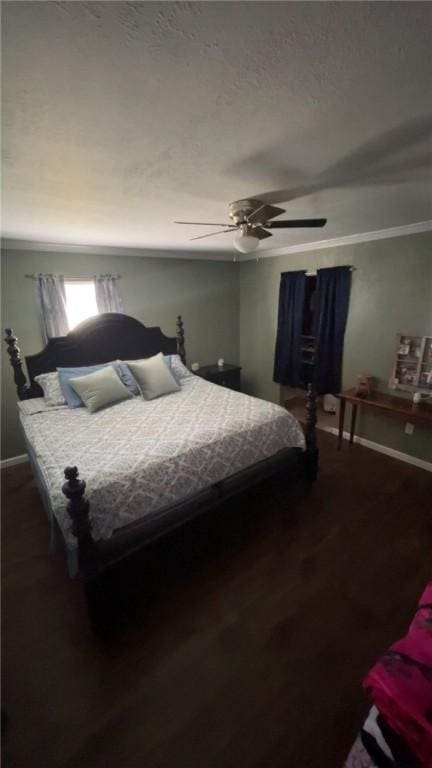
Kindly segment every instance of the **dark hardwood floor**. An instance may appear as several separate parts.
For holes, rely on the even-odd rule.
[[[341,765],[368,706],[360,680],[377,656],[406,629],[421,591],[431,574],[431,474],[356,445],[337,454],[335,437],[320,432],[321,464],[320,478],[308,496],[284,488],[283,482],[271,483],[176,533],[130,563],[117,578],[123,588],[111,591],[118,619],[114,628],[104,639],[96,639],[88,628],[80,585],[66,576],[62,554],[50,554],[47,521],[27,464],[3,471],[3,703],[8,715],[3,765],[9,768],[117,768],[336,768]]]

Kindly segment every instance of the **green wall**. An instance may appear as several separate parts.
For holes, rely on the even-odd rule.
[[[280,272],[301,269],[314,270],[318,268],[340,265],[351,265],[356,268],[353,273],[349,315],[345,340],[343,375],[343,388],[354,385],[358,374],[369,374],[378,378],[380,388],[385,388],[389,379],[393,361],[396,333],[401,332],[421,335],[432,334],[432,232],[415,235],[261,259],[241,263],[240,270],[240,353],[244,391],[279,403],[280,387],[272,382],[273,360],[277,318]],[[362,412],[358,416],[357,434],[376,442],[432,462],[432,432],[425,427],[416,425],[413,436],[405,435],[403,421],[391,417]]]
[[[2,328],[12,327],[19,339],[22,354],[31,354],[40,351],[42,344],[39,315],[34,292],[34,281],[24,276],[36,272],[58,272],[70,277],[87,277],[96,273],[117,272],[121,274],[120,289],[126,313],[137,318],[147,325],[160,325],[166,335],[175,335],[176,314],[183,314],[188,362],[198,361],[202,364],[213,362],[222,356],[229,362],[238,363],[239,355],[238,319],[239,315],[239,277],[238,266],[232,262],[223,262],[125,256],[80,255],[68,253],[50,253],[10,250],[2,252]],[[25,450],[19,429],[16,407],[16,395],[7,353],[3,343],[2,356],[2,459],[22,454]]]
[[[122,256],[85,255],[9,250],[2,253],[2,328],[12,325],[24,354],[36,353],[42,346],[39,317],[34,294],[34,283],[25,274],[36,272],[60,272],[70,277],[87,276],[106,271],[118,272],[122,275],[120,286],[126,312],[148,325],[159,325],[167,335],[175,334],[175,317],[179,312],[184,316],[188,362],[210,363],[222,355],[227,361],[241,364],[244,391],[279,403],[279,387],[272,382],[273,361],[280,273],[292,269],[315,270],[322,267],[346,264],[354,266],[350,307],[345,343],[343,387],[353,386],[359,373],[366,373],[378,377],[380,387],[386,388],[392,366],[396,333],[432,334],[432,232],[410,236],[254,260],[242,263]],[[432,461],[432,433],[424,427],[416,426],[413,436],[404,435],[404,422],[389,417],[361,412],[358,422],[358,435],[428,461]],[[16,399],[8,357],[2,349],[2,459],[25,452],[16,416]]]

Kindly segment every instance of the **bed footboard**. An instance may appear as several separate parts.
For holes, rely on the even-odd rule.
[[[306,462],[306,473],[307,481],[311,483],[316,479],[318,470],[319,454],[316,441],[317,403],[317,396],[311,382],[307,386],[306,413],[305,428],[306,450],[305,460]]]
[[[86,577],[92,578],[97,575],[99,568],[98,569],[97,547],[91,532],[91,522],[89,514],[90,504],[88,500],[84,496],[86,484],[84,480],[79,480],[79,472],[76,466],[65,468],[64,473],[66,480],[62,487],[62,492],[68,499],[67,510],[72,522],[72,531],[78,542],[78,556],[80,572]]]
[[[65,467],[64,473],[66,480],[62,487],[62,492],[68,498],[67,510],[72,522],[72,531],[78,542],[78,557],[79,573],[83,581],[88,611],[92,625],[96,628],[102,624],[106,614],[106,603],[104,597],[105,592],[100,580],[101,568],[98,547],[92,536],[92,526],[89,513],[90,509],[90,502],[84,497],[86,485],[84,480],[79,479],[78,467]]]
[[[79,478],[78,468],[74,466],[64,469],[65,481],[61,489],[68,500],[67,511],[72,523],[72,531],[78,542],[78,555],[79,573],[83,581],[89,615],[93,628],[97,631],[105,625],[110,615],[109,593],[103,579],[103,573],[122,558],[146,545],[141,532],[136,532],[137,542],[130,540],[121,555],[107,552],[102,541],[99,546],[92,536],[92,524],[90,516],[90,503],[85,496],[86,482]],[[308,485],[316,479],[318,468],[318,451],[316,443],[316,394],[310,384],[307,393],[307,413],[305,427],[306,450],[296,449],[287,449],[284,456],[276,462],[273,457],[271,473],[267,466],[271,459],[261,462],[265,467],[258,466],[263,478],[282,470],[287,478],[292,475],[294,481],[299,478],[299,465]],[[211,497],[202,501],[202,511],[206,511],[233,494],[231,477],[226,484],[220,483],[213,486]],[[247,487],[250,481],[257,481],[258,464],[239,473],[236,480]],[[181,518],[187,520],[195,516],[196,512],[193,508],[197,499],[187,499],[181,504],[184,508]],[[160,532],[147,540],[147,544],[153,538],[159,538]],[[248,476],[253,470],[253,478]],[[177,527],[178,523],[172,526]]]

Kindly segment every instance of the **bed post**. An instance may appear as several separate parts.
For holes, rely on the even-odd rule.
[[[103,605],[103,594],[98,576],[100,571],[98,560],[97,546],[92,536],[91,530],[92,524],[89,516],[90,502],[84,497],[86,482],[77,478],[79,474],[77,467],[68,467],[63,471],[66,479],[62,487],[62,492],[68,499],[67,510],[72,522],[72,531],[78,542],[78,554],[79,572],[84,582],[84,587],[88,610],[92,624],[96,627],[102,617]]]
[[[184,365],[186,365],[185,340],[184,328],[182,319],[181,315],[178,314],[176,324],[177,348],[178,353]]]
[[[29,394],[29,389],[26,377],[23,370],[23,364],[20,355],[20,350],[17,344],[18,339],[13,333],[12,328],[5,328],[5,341],[7,345],[7,351],[10,358],[10,363],[13,369],[14,380],[16,387],[18,396],[21,401],[27,398]]]
[[[317,406],[317,396],[312,384],[308,383],[307,387],[306,404],[305,438],[306,440],[306,474],[308,482],[312,482],[316,479],[318,468],[318,462],[319,454],[316,443],[316,424],[317,418],[316,414]]]

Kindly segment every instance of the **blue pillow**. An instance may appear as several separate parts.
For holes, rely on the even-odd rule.
[[[128,366],[125,362],[119,362],[114,366],[122,382],[133,395],[140,395],[140,390],[137,383],[130,370]]]
[[[114,369],[122,382],[133,395],[138,395],[140,392],[137,384],[126,364],[120,362],[116,363],[99,364],[92,366],[69,368],[56,368],[59,375],[60,386],[67,404],[69,408],[76,408],[84,405],[81,399],[69,382],[71,378],[88,375],[111,365]]]
[[[59,375],[60,386],[67,404],[71,408],[75,408],[84,406],[83,402],[68,381],[72,378],[82,376],[98,371],[107,366],[112,365],[122,382],[133,395],[139,395],[140,391],[139,387],[128,366],[125,362],[120,361],[115,363],[98,364],[91,366],[83,366],[71,368],[56,368]],[[172,360],[170,355],[165,355],[164,360],[177,384],[180,385],[178,378],[172,367]]]
[[[81,399],[69,383],[70,378],[82,376],[98,371],[107,366],[107,364],[101,364],[92,366],[68,368],[56,368],[59,375],[60,386],[67,404],[69,408],[74,408],[81,407],[84,405]]]
[[[172,357],[174,356],[170,355],[164,355],[164,360],[166,364],[167,364],[172,375],[174,379],[179,386],[181,386],[180,381],[174,369],[172,364],[173,362]]]

